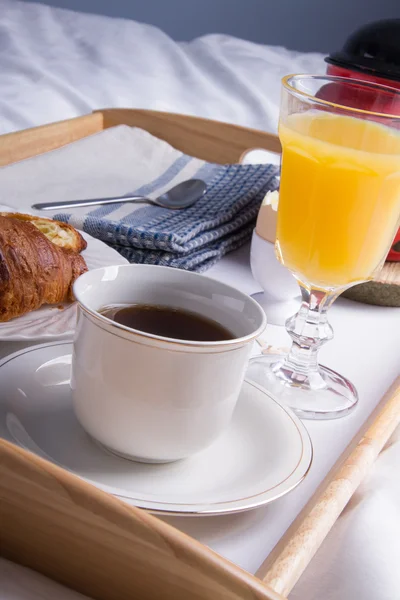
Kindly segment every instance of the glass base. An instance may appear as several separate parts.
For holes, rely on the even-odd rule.
[[[274,395],[279,401],[288,406],[302,419],[333,419],[342,417],[350,413],[355,407],[358,401],[358,394],[352,383],[334,371],[324,366],[319,366],[319,370],[307,376],[300,377],[284,368],[284,357],[277,355],[264,355],[251,359],[246,375],[247,378],[262,386]]]

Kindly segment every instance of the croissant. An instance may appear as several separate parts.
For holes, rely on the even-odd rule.
[[[27,214],[19,213],[0,212],[0,216],[27,221],[31,223],[45,235],[52,243],[65,249],[69,249],[79,253],[87,247],[87,242],[77,230],[69,224],[54,220]]]
[[[67,250],[54,244],[36,227],[28,221],[7,217],[0,216],[0,322],[4,322],[36,309],[45,304],[55,304],[73,300],[72,285],[79,275],[88,270],[83,257],[74,251]]]

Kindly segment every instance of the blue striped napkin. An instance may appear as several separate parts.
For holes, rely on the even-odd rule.
[[[216,165],[183,154],[162,141],[136,128],[137,161],[133,161],[132,180],[142,182],[137,187],[133,186],[129,193],[155,197],[181,181],[194,177],[206,180],[207,192],[194,206],[177,212],[149,205],[117,204],[76,210],[70,213],[55,214],[54,218],[67,222],[113,247],[131,262],[170,266],[197,271],[204,271],[221,258],[226,253],[238,248],[250,238],[261,202],[267,191],[277,188],[278,167],[271,165]]]

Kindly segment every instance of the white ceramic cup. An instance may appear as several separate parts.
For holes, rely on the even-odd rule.
[[[300,307],[300,289],[295,279],[289,270],[280,263],[275,255],[275,251],[274,244],[264,239],[257,234],[256,230],[254,230],[251,244],[251,256],[250,261],[252,273],[254,278],[265,292],[252,295],[268,314],[268,320],[270,324],[279,325],[284,325],[287,319],[297,312]]]
[[[265,313],[253,299],[234,288],[202,275],[172,268],[146,265],[123,265],[91,270],[75,281],[74,292],[79,308],[73,355],[71,383],[75,413],[83,428],[96,440],[113,452],[142,462],[168,462],[187,457],[210,445],[229,423],[239,395],[253,340],[262,333],[266,325]],[[97,312],[108,304],[159,304],[189,310],[215,320],[233,333],[235,339],[215,342],[182,341],[149,334],[120,325]]]

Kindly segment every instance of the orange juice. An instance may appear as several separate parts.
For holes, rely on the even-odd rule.
[[[398,226],[400,211],[400,132],[373,121],[313,110],[291,115],[279,127],[279,134],[283,149],[276,246],[279,258],[301,281],[323,289],[332,289],[371,279],[387,253]]]

